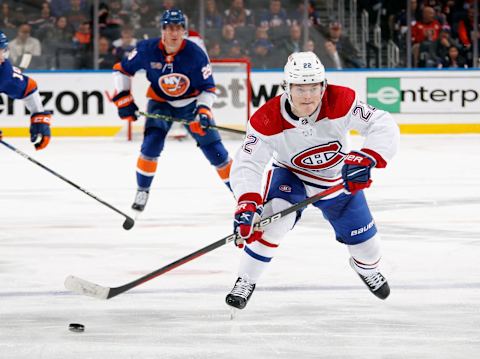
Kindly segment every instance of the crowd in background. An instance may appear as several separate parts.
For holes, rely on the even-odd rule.
[[[358,37],[346,36],[357,32],[347,31],[335,16],[326,17],[324,0],[308,1],[308,9],[304,8],[304,0],[205,0],[204,17],[200,16],[199,1],[181,0],[101,0],[98,12],[99,33],[97,66],[101,69],[109,69],[134,48],[139,40],[160,36],[159,20],[163,11],[175,7],[182,9],[189,18],[189,28],[203,32],[203,36],[210,58],[250,58],[253,68],[267,69],[283,67],[288,54],[297,51],[315,51],[327,68],[358,68],[366,66],[357,47]],[[10,59],[17,66],[35,69],[94,69],[93,42],[93,0],[35,0],[13,1],[1,0],[0,29],[6,33],[10,40]],[[473,0],[410,0],[412,12],[411,34],[413,67],[470,67],[474,65],[472,47],[472,30],[476,27],[473,21]],[[405,56],[407,26],[406,1],[358,0],[358,14],[364,9],[370,13],[370,21],[381,25],[383,41],[392,40],[398,44],[403,60]],[[305,37],[303,23],[305,10],[308,14],[308,33]],[[30,55],[26,64],[24,54]]]

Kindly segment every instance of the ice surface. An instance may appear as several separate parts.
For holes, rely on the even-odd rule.
[[[122,285],[184,256],[229,234],[235,201],[192,141],[168,142],[160,160],[147,209],[131,231],[123,231],[121,216],[6,148],[0,147],[0,358],[291,358],[478,358],[480,352],[480,136],[402,136],[400,153],[387,169],[374,171],[374,183],[367,196],[382,237],[383,272],[390,282],[392,294],[384,303],[370,293],[349,266],[347,249],[335,240],[329,227],[317,210],[309,208],[295,229],[283,241],[274,260],[261,280],[247,308],[232,321],[224,299],[235,280],[239,252],[231,243],[110,300],[99,300],[70,293],[63,286],[65,278],[71,274],[108,287]],[[54,138],[46,151],[35,152],[27,138],[6,140],[97,196],[124,211],[128,211],[135,194],[135,169],[139,143],[126,143],[109,139],[74,139]],[[73,333],[67,330],[72,321],[85,324],[85,333]],[[232,153],[241,142],[230,140],[225,144]]]

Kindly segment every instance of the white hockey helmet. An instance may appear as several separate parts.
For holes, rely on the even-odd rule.
[[[322,97],[326,86],[325,68],[315,53],[309,51],[307,52],[297,52],[290,55],[284,68],[284,88],[291,102],[290,85],[293,84],[302,84],[323,83]]]

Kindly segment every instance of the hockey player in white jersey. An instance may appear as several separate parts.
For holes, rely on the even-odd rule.
[[[237,244],[242,250],[237,282],[226,298],[227,305],[241,309],[245,307],[260,277],[274,256],[282,239],[295,225],[301,217],[301,210],[265,227],[263,232],[254,231],[253,225],[263,216],[269,216],[332,186],[343,183],[345,190],[337,192],[314,204],[332,226],[337,240],[347,246],[350,256],[349,263],[372,293],[381,299],[386,299],[391,291],[386,279],[379,271],[380,253],[379,236],[363,192],[371,183],[371,168],[384,168],[396,152],[399,140],[399,129],[390,114],[359,101],[353,89],[327,84],[324,67],[313,52],[300,52],[290,55],[284,69],[285,83],[285,93],[268,101],[250,118],[244,143],[234,158],[230,177],[232,189],[238,202],[234,220],[234,229],[243,239]],[[350,150],[348,136],[350,130],[357,130],[365,139],[360,150]],[[273,167],[266,172],[266,167],[273,157]],[[262,191],[262,178],[266,183]]]

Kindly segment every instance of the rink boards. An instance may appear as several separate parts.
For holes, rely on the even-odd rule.
[[[386,71],[328,71],[328,83],[348,86],[356,90],[359,98],[378,108],[386,110],[393,114],[403,133],[480,133],[480,71],[476,70]],[[29,73],[38,83],[46,109],[54,111],[53,136],[115,136],[121,132],[123,123],[118,118],[115,106],[110,102],[113,95],[113,80],[110,72],[101,71],[97,72],[89,71],[85,72],[70,71],[66,72],[33,72]],[[215,75],[218,92],[218,97],[213,108],[217,124],[242,128],[247,118],[245,95],[248,87],[242,85],[246,79],[237,73],[220,73]],[[0,127],[7,136],[28,136],[28,115],[21,101],[14,101],[1,94],[0,99]],[[252,84],[251,114],[270,98],[282,93],[281,83],[283,78],[282,71],[254,71],[251,76]],[[145,95],[148,84],[144,74],[139,74],[133,78],[132,86],[135,100],[140,109],[146,109],[146,99]]]

